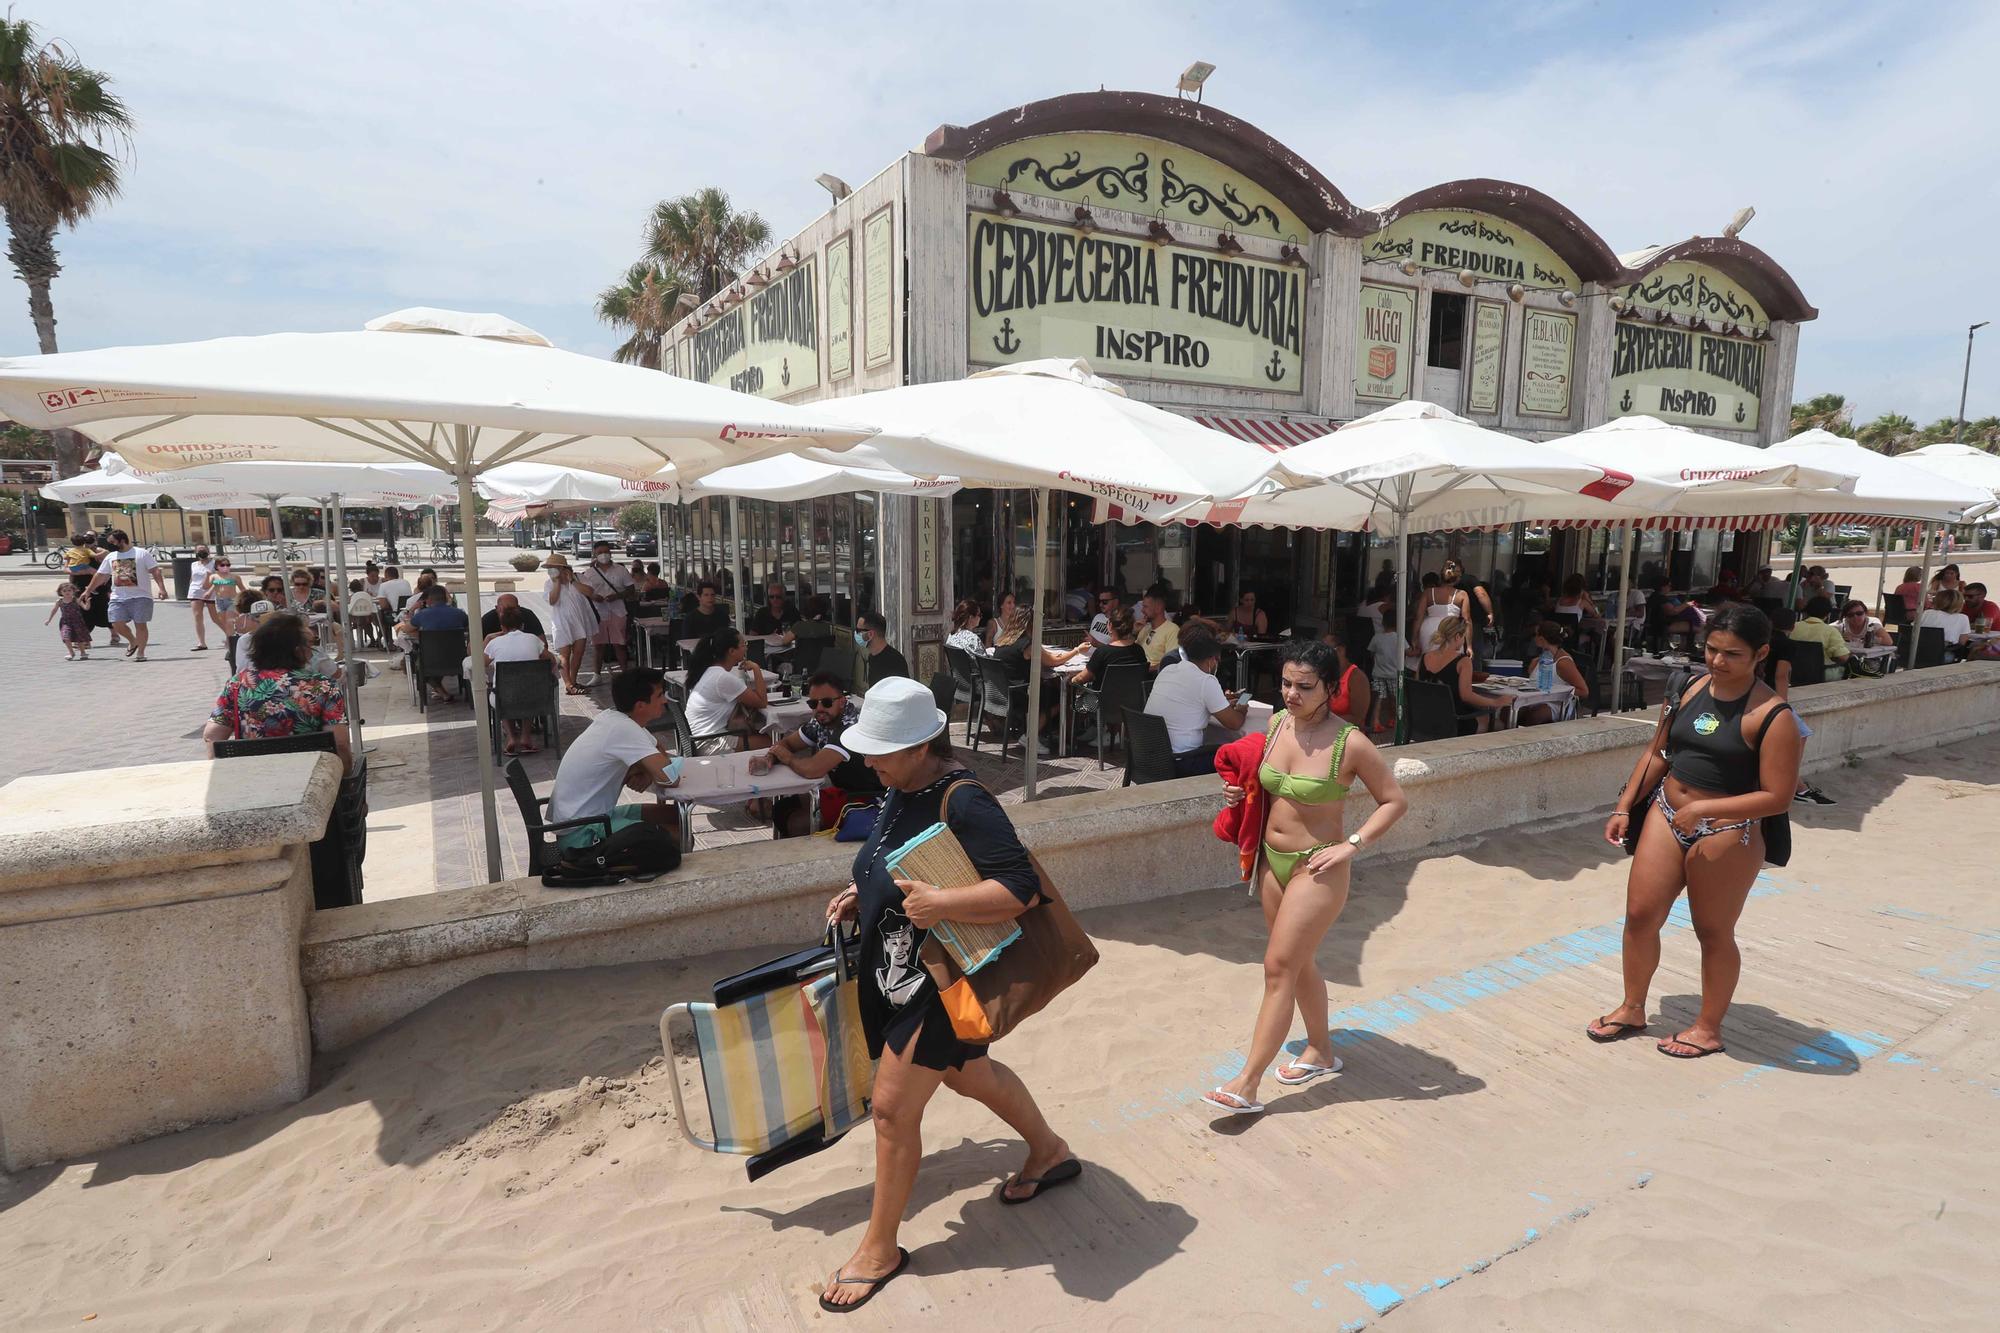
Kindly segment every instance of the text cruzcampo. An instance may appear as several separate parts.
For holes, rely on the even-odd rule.
[[[982,217],[974,223],[970,259],[973,304],[980,317],[1074,303],[1161,307],[1160,251],[1147,243],[1111,236],[1063,232]],[[1301,286],[1297,270],[1239,262],[1223,256],[1172,250],[1165,294],[1166,308],[1243,332],[1298,355],[1301,347]],[[1181,358],[1172,364],[1205,365],[1208,350],[1197,339],[1112,328],[1100,331],[1101,354],[1130,359]]]

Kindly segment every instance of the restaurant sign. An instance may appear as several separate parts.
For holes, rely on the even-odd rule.
[[[1050,357],[1087,357],[1100,373],[1148,379],[1219,385],[1287,394],[1302,393],[1303,272],[1291,266],[1214,252],[1153,244],[1146,240],[974,213],[968,218],[969,362],[990,365]]]
[[[741,304],[699,329],[689,341],[689,378],[768,398],[782,398],[819,386],[819,326],[815,260],[807,258]]]
[[[1734,324],[1747,327],[1768,325],[1769,319],[1762,307],[1729,278],[1706,265],[1682,261],[1664,264],[1647,272],[1641,279],[1625,286],[1619,294],[1634,308],[1664,311],[1687,318],[1702,318],[1713,324]]]
[[[967,182],[1005,191],[1120,209],[1164,220],[1300,242],[1312,232],[1295,214],[1229,167],[1196,151],[1163,140],[1115,133],[1079,132],[1030,137],[979,155],[967,164]]]
[[[1524,317],[1519,404],[1522,414],[1568,418],[1571,413],[1577,319],[1574,315],[1528,309]]]
[[[1400,402],[1410,397],[1415,346],[1415,289],[1361,283],[1359,307],[1359,340],[1354,385],[1357,398]]]
[[[1482,280],[1542,288],[1576,290],[1580,287],[1573,270],[1544,243],[1518,226],[1491,215],[1462,209],[1422,210],[1402,216],[1363,241],[1363,260],[1389,262],[1413,261],[1426,270],[1469,271]]]
[[[1645,415],[1697,428],[1745,432],[1758,429],[1766,348],[1764,343],[1642,321],[1620,320],[1615,324],[1609,409],[1614,416]]]

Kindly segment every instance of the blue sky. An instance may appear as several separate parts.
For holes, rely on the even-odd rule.
[[[1620,252],[1718,229],[1744,203],[1759,210],[1745,236],[1785,264],[1823,315],[1803,331],[1797,394],[1845,391],[1864,417],[1893,408],[1925,421],[1955,413],[1967,323],[2000,315],[1987,232],[2000,209],[2000,126],[1990,82],[2000,45],[2000,5],[1743,2],[1693,5],[1547,0],[1509,4],[1022,0],[1009,6],[902,3],[554,3],[550,0],[187,6],[119,0],[22,0],[14,9],[112,76],[141,123],[125,197],[60,243],[67,267],[54,292],[63,346],[68,349],[288,329],[336,329],[410,303],[505,311],[579,351],[607,353],[618,339],[590,316],[591,297],[636,257],[640,224],[653,200],[713,183],[787,235],[825,207],[816,172],[862,181],[942,123],[967,123],[1028,99],[1103,86],[1164,91],[1192,58],[1216,63],[1207,99],[1282,139],[1364,206],[1455,177],[1483,175],[1529,183],[1569,205]],[[2000,411],[2000,324],[1975,360],[1969,416]],[[35,350],[22,286],[0,315],[0,353]]]

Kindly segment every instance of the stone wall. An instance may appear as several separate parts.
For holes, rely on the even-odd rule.
[[[331,1051],[358,1040],[466,982],[494,972],[602,965],[754,946],[793,947],[818,936],[826,900],[847,882],[854,847],[815,839],[741,845],[692,856],[678,872],[647,885],[587,891],[549,891],[533,879],[318,913],[308,923],[302,963],[316,1048]],[[1397,757],[1396,774],[1411,798],[1411,810],[1376,854],[1414,856],[1523,823],[1606,814],[1653,726],[1653,714],[1634,713],[1412,747]],[[1165,897],[1236,880],[1234,852],[1210,832],[1220,801],[1218,780],[1204,777],[1011,808],[1023,838],[1079,908]],[[1793,702],[1818,732],[1807,746],[1807,771],[1864,756],[1941,745],[2000,727],[2000,664],[1969,664],[1799,689]],[[1351,823],[1369,809],[1364,795]]]

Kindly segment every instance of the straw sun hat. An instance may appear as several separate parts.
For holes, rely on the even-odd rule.
[[[570,564],[565,555],[557,551],[544,558],[543,563],[544,568],[569,568]]]
[[[876,684],[864,696],[858,721],[841,735],[841,747],[862,755],[884,755],[922,745],[939,735],[948,726],[949,717],[937,707],[928,686],[907,677],[891,677]]]

